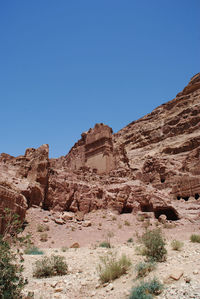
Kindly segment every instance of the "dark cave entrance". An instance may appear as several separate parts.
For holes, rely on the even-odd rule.
[[[175,221],[179,219],[178,214],[174,208],[170,207],[159,207],[155,209],[154,210],[154,214],[157,219],[159,218],[159,216],[163,214],[166,215],[168,221],[169,220]]]
[[[120,214],[125,214],[132,213],[133,209],[132,207],[128,206],[124,206]]]
[[[190,200],[189,199],[189,196],[184,196],[186,197],[181,197],[186,201]]]
[[[164,183],[165,182],[165,178],[161,177],[160,179],[161,183]]]
[[[153,212],[153,205],[150,203],[146,203],[148,204],[140,204],[141,210],[143,212]]]
[[[199,195],[197,192],[194,197],[195,197],[196,200],[198,200],[200,196]]]

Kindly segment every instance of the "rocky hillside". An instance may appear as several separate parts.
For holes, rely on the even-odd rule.
[[[103,124],[96,124],[94,128],[82,134],[81,139],[77,142],[66,156],[55,159],[48,159],[48,145],[44,145],[37,149],[27,149],[24,156],[15,157],[2,153],[0,157],[0,214],[6,206],[18,213],[23,218],[27,209],[36,204],[46,210],[80,212],[86,213],[99,209],[111,209],[121,213],[136,213],[140,212],[151,213],[157,218],[163,214],[170,220],[177,220],[182,217],[187,218],[191,221],[197,221],[200,217],[200,86],[200,73],[194,76],[186,87],[173,100],[160,106],[144,117],[131,123],[116,134],[112,134],[112,129]],[[0,230],[3,229],[4,224],[1,219]]]

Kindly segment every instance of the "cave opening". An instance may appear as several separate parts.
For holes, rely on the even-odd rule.
[[[158,219],[160,215],[164,214],[165,216],[166,214],[167,220],[171,220],[174,221],[179,220],[178,214],[174,208],[170,207],[159,207],[155,209],[154,212],[155,217]]]
[[[160,180],[162,184],[163,183],[165,182],[165,178],[161,178]]]
[[[196,201],[198,198],[199,200],[199,196],[200,197],[198,193],[196,193],[195,196]]]
[[[132,207],[128,206],[124,206],[120,214],[125,214],[132,213],[133,209]]]
[[[186,197],[181,197],[186,201],[190,200],[189,199],[189,196],[184,196]]]
[[[177,196],[177,200],[180,200],[182,198],[179,196]]]
[[[104,198],[103,197],[103,190],[99,190],[97,194],[97,198],[100,199]]]
[[[150,203],[146,203],[148,204],[140,204],[141,210],[143,212],[152,212],[153,210],[153,205]]]

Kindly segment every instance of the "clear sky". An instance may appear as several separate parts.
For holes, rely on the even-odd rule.
[[[50,157],[58,157],[67,153],[83,132],[94,126],[98,122],[102,122],[112,127],[115,133],[129,123],[145,115],[161,104],[174,98],[178,92],[182,90],[193,75],[200,71],[200,0],[194,0],[88,0],[22,0],[12,1],[1,0],[0,5],[0,152],[5,152],[15,156],[23,154],[28,147],[37,147],[45,143],[50,145]]]

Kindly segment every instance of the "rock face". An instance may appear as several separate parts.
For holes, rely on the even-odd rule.
[[[17,192],[14,190],[10,189],[5,186],[0,186],[0,200],[1,198],[0,205],[0,215],[4,215],[5,208],[10,209],[14,213],[19,215],[20,217],[19,221],[20,220],[23,221],[26,212],[27,206],[25,197],[18,192]],[[5,221],[4,217],[0,218],[0,232],[1,234],[4,230],[6,225]]]
[[[82,133],[81,138],[74,146],[69,153],[65,158],[65,166],[72,171],[82,169],[86,169],[90,168],[98,173],[102,174],[109,173],[114,167],[115,169],[115,164],[113,154],[112,130],[109,126],[102,124],[96,124],[94,128],[89,130],[88,132]]]
[[[164,214],[168,220],[177,220],[183,216],[195,220],[200,218],[200,92],[200,74],[196,74],[191,80],[187,87],[177,95],[175,99],[160,106],[144,117],[131,123],[116,134],[112,134],[112,129],[104,124],[96,124],[94,128],[82,134],[80,139],[72,148],[66,156],[55,159],[48,159],[48,146],[44,145],[37,149],[28,149],[24,155],[16,158],[1,153],[0,160],[0,187],[8,189],[13,195],[16,191],[20,198],[10,196],[10,202],[15,202],[22,216],[26,206],[39,205],[47,209],[58,211],[66,211],[87,213],[92,210],[105,208],[112,209],[119,213],[136,213],[140,211],[153,214],[157,218]]]
[[[27,208],[31,207],[33,204],[43,206],[48,186],[48,182],[49,160],[48,156],[49,150],[48,145],[44,145],[36,149],[27,149],[24,156],[15,157],[2,153],[0,156],[0,214],[6,208],[8,208],[19,215],[22,221],[23,219]],[[0,223],[0,230],[2,226]]]

